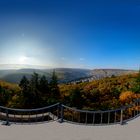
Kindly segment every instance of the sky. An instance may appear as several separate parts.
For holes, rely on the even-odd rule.
[[[32,65],[50,67],[85,68],[91,69],[100,68],[110,68],[133,69],[139,69],[140,63],[140,1],[138,0],[1,0],[0,3],[0,64],[7,64]]]

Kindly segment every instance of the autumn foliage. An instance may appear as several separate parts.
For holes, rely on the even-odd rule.
[[[33,108],[40,107],[55,103],[56,102],[60,102],[66,105],[77,108],[81,109],[94,110],[104,110],[120,108],[122,106],[130,104],[134,99],[139,98],[140,98],[140,79],[140,74],[123,75],[123,76],[103,78],[103,79],[90,82],[81,83],[75,84],[59,84],[58,86],[56,74],[54,72],[52,76],[52,81],[48,81],[44,76],[41,76],[37,74],[34,74],[31,80],[29,80],[24,77],[22,79],[19,85],[12,84],[1,81],[0,82],[0,105],[17,108]]]
[[[136,95],[131,91],[124,91],[126,92],[122,92],[120,95],[119,100],[123,103],[128,103],[132,102],[132,100],[136,98]]]

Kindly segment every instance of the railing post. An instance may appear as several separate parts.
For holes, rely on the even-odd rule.
[[[134,118],[136,115],[136,110],[135,112],[136,108],[135,110],[136,104],[135,102],[134,104],[134,108],[133,106],[134,110]]]
[[[64,108],[62,104],[61,106],[61,114],[60,123],[64,122],[63,121],[64,113]]]
[[[15,111],[13,112],[14,114],[14,122],[16,122],[15,117]]]
[[[103,113],[101,113],[101,119],[100,124],[104,123],[103,122]]]
[[[29,111],[29,116],[28,121],[30,124],[30,113]]]
[[[138,115],[140,113],[139,108],[139,99],[138,102]]]
[[[121,109],[121,113],[120,120],[120,124],[123,125],[123,109]]]
[[[139,114],[138,109],[138,98],[137,100],[137,108],[136,106],[137,110],[137,116]]]
[[[95,124],[95,113],[93,113],[93,122],[91,123]]]
[[[114,123],[116,123],[116,110],[115,113]]]
[[[36,120],[35,120],[37,123],[37,114],[38,112],[36,110]]]
[[[86,113],[85,124],[87,124],[87,111]]]
[[[62,117],[60,115],[61,107],[61,103],[59,103],[58,106],[57,114],[58,120]]]
[[[6,122],[3,124],[8,126],[9,124],[10,126],[9,119],[9,114],[7,108],[6,110]]]
[[[110,122],[110,110],[108,113],[108,125]]]
[[[137,112],[139,115],[139,100],[137,100],[137,104],[138,112]]]

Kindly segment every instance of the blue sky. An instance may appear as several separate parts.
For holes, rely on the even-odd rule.
[[[138,69],[140,64],[140,17],[140,1],[136,0],[5,0],[0,2],[0,64],[38,65],[52,67],[63,67],[86,68],[94,69],[95,68],[113,68],[134,69]]]

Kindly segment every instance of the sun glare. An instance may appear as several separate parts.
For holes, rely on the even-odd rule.
[[[19,63],[22,64],[26,64],[27,62],[28,57],[24,56],[20,56],[22,57],[19,57]]]

